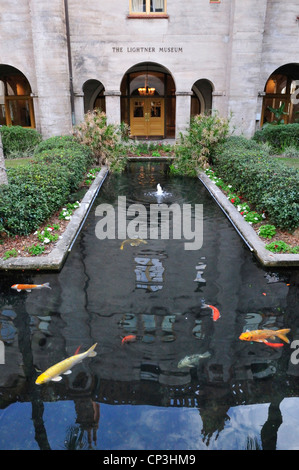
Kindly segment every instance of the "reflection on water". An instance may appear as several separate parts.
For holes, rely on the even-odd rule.
[[[0,364],[1,371],[0,448],[5,449],[161,449],[191,450],[202,449],[299,449],[299,439],[294,430],[299,424],[298,401],[298,365],[292,363],[290,344],[276,350],[263,344],[242,342],[238,338],[245,329],[272,329],[291,328],[290,341],[299,339],[298,322],[299,270],[265,270],[255,260],[215,203],[198,181],[181,178],[169,178],[165,164],[133,163],[125,175],[108,177],[77,241],[60,273],[0,273],[0,339],[5,343],[5,364]],[[150,194],[159,182],[172,197],[165,203],[204,204],[203,247],[196,251],[184,251],[184,240],[147,240],[147,244],[128,245],[120,251],[121,240],[98,240],[95,235],[96,218],[95,207],[102,203],[117,204],[117,196],[126,196],[127,204],[138,203],[149,207],[153,200]],[[97,341],[97,356],[79,364],[59,383],[52,382],[38,387],[34,382],[41,371],[73,354],[80,345],[82,353]],[[10,286],[16,283],[39,283],[50,282],[51,290],[16,292]],[[210,356],[199,360],[193,367],[178,367],[179,362],[187,356],[204,355],[208,352]],[[210,308],[203,308],[203,303],[217,307],[222,315],[214,322]],[[124,337],[131,334],[137,336],[135,341],[121,342]]]

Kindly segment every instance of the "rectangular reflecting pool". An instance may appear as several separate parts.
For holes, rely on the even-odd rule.
[[[198,179],[169,176],[167,163],[136,162],[129,164],[125,173],[107,177],[61,272],[0,272],[0,338],[4,345],[4,359],[0,365],[0,449],[60,450],[64,449],[131,450],[195,450],[299,449],[299,436],[294,430],[299,426],[298,399],[299,352],[298,269],[265,269],[258,262]],[[97,355],[83,360],[59,381],[38,385],[34,382],[39,374],[77,351],[83,352],[96,343]],[[271,347],[263,343],[240,341],[239,335],[247,330],[290,328],[289,342],[280,347]],[[15,283],[43,284],[47,282],[51,288],[19,292],[10,288]],[[151,207],[164,209],[174,204],[167,220],[161,212],[153,214]],[[195,249],[186,249],[186,240],[190,243],[192,233],[198,243]],[[164,193],[156,192],[159,183]]]

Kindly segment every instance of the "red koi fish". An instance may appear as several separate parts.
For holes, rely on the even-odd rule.
[[[133,335],[128,335],[123,338],[122,339],[122,344],[129,342],[132,342],[136,340],[136,335],[135,335],[131,334]]]
[[[40,285],[32,284],[15,284],[11,286],[11,288],[17,290],[18,292],[22,291],[26,291],[29,292],[33,289],[38,289],[47,288],[51,289],[49,283],[45,283]]]
[[[76,350],[74,354],[75,355],[77,355],[79,353],[81,346],[81,344]]]
[[[208,307],[212,309],[213,317],[212,316],[213,320],[213,321],[217,321],[220,317],[220,313],[218,309],[214,306],[206,304],[201,305],[203,306],[201,307],[206,308]]]

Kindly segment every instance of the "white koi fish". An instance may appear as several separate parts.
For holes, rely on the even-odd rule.
[[[94,350],[98,343],[95,343],[92,347],[85,352],[80,354],[76,354],[52,366],[40,375],[37,378],[35,383],[39,385],[51,381],[59,381],[62,379],[61,374],[67,375],[73,371],[69,370],[75,365],[81,362],[84,358],[89,357],[93,357],[97,354]]]
[[[205,359],[210,357],[211,356],[210,352],[206,352],[202,354],[196,354],[189,356],[187,356],[180,360],[177,367],[180,368],[187,367],[189,368],[194,367],[198,364],[201,359]]]

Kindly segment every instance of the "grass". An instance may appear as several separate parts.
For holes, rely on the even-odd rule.
[[[15,168],[19,166],[26,165],[32,158],[28,157],[30,158],[23,158],[9,159],[5,159],[5,163],[6,169],[10,169]]]
[[[288,166],[291,167],[295,168],[295,169],[299,170],[299,158],[295,157],[291,158],[285,157],[277,157],[277,158]]]

